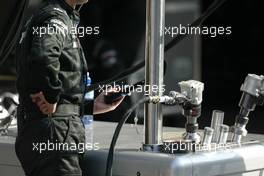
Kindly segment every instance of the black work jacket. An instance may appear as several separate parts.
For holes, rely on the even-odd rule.
[[[38,12],[34,14],[30,20],[27,23],[20,39],[17,51],[17,88],[20,98],[20,102],[29,108],[37,109],[36,105],[31,101],[30,94],[33,94],[42,91],[45,97],[49,103],[64,103],[78,104],[82,103],[84,87],[84,76],[87,71],[87,66],[83,51],[78,38],[76,30],[79,23],[79,14],[63,0],[46,0]]]

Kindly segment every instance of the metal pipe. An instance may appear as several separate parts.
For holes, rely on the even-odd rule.
[[[219,134],[218,144],[226,144],[228,138],[229,130],[229,126],[225,125],[221,125],[220,128],[220,136]]]
[[[145,69],[146,85],[150,86],[149,95],[153,96],[157,95],[162,96],[163,92],[162,91],[163,82],[164,66],[164,37],[165,15],[165,0],[146,0],[146,27],[145,60],[146,64],[145,65]],[[145,146],[162,144],[162,112],[161,105],[156,105],[148,103],[145,106],[145,135],[144,144]],[[158,91],[151,89],[158,86]]]
[[[219,110],[214,110],[212,115],[211,128],[215,129],[214,130],[214,132],[212,142],[217,142],[220,134],[220,127],[223,123],[224,119],[224,112]]]
[[[210,145],[212,140],[214,129],[209,127],[205,127],[204,132],[202,143],[204,145]]]

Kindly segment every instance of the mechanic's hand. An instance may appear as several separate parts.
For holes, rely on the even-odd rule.
[[[56,111],[57,103],[53,104],[50,104],[45,98],[43,94],[43,92],[38,92],[40,93],[32,94],[30,96],[32,100],[32,102],[36,103],[42,113],[50,116],[52,114]]]
[[[99,114],[109,112],[114,110],[120,105],[124,98],[123,96],[119,97],[121,98],[117,100],[111,104],[106,104],[104,100],[104,96],[107,94],[104,92],[101,93],[101,94],[97,96],[94,102],[94,105],[93,114]],[[108,94],[112,92],[119,92],[115,89],[110,89],[109,91],[108,89]]]

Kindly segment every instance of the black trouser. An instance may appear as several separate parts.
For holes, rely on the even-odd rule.
[[[18,120],[18,124],[20,131],[16,140],[16,153],[27,176],[81,176],[82,172],[80,166],[82,160],[84,149],[85,135],[83,123],[78,115],[70,115],[67,113],[60,112],[59,114],[56,114],[51,117],[29,117],[31,118],[24,121],[20,120],[19,119],[24,118],[18,114]]]

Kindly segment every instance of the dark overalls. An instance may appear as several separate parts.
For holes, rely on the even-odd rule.
[[[85,58],[74,28],[79,24],[79,14],[73,9],[63,0],[46,0],[40,9],[27,23],[19,43],[17,51],[17,88],[19,95],[20,104],[18,110],[18,134],[16,142],[16,153],[27,176],[81,176],[82,172],[80,166],[83,154],[83,146],[85,139],[84,127],[80,117],[83,101],[84,82],[83,77],[87,70]],[[30,95],[42,91],[46,99],[50,103],[58,103],[56,112],[50,117],[41,113],[36,104],[32,102]],[[88,109],[92,114],[92,105],[88,103]]]

